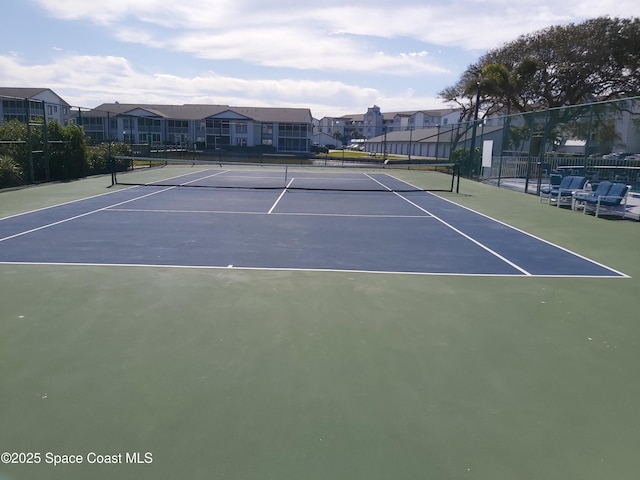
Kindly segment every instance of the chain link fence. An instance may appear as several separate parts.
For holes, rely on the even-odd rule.
[[[637,189],[640,185],[640,96],[627,99],[565,107],[481,120],[476,128],[481,148],[477,149],[475,159],[482,180],[510,188],[516,185],[528,193],[536,193],[541,183],[546,183],[552,175],[580,174],[595,182],[605,179],[628,182]]]

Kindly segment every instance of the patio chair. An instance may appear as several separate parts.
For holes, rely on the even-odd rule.
[[[553,173],[549,175],[549,183],[551,187],[559,187],[563,177],[562,174],[557,173]]]
[[[548,192],[548,203],[550,204],[554,202],[556,206],[567,205],[572,205],[572,201],[574,192],[584,190],[587,180],[586,176],[569,176],[563,178],[563,179],[557,190]]]
[[[544,197],[545,199],[546,197],[547,203],[550,203],[551,197],[557,195],[559,189],[565,189],[569,187],[574,177],[570,176],[563,177],[559,174],[552,174],[550,177],[550,182],[549,186],[541,187],[540,192],[540,203],[542,203]]]
[[[572,200],[572,210],[576,210],[579,208],[583,208],[587,200],[596,200],[603,195],[607,195],[613,183],[609,181],[601,181],[595,190],[590,192],[586,191],[579,191],[574,193]]]
[[[624,218],[626,210],[626,205],[628,194],[630,187],[624,183],[616,182],[611,185],[607,193],[593,198],[584,198],[584,213],[593,211],[596,218],[602,215],[618,215]]]

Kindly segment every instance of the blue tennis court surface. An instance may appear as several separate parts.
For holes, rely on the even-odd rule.
[[[545,276],[626,277],[622,273],[458,205],[429,192],[415,191],[392,175],[383,173],[358,173],[316,176],[288,176],[282,188],[259,188],[263,173],[225,171],[212,173],[205,170],[188,175],[180,181],[183,186],[146,185],[117,189],[106,194],[6,218],[0,221],[0,263],[15,263],[171,266],[222,268],[352,271],[422,274]],[[225,180],[224,187],[233,186],[236,178],[255,183],[254,188],[186,188],[212,176]],[[319,182],[357,182],[356,191],[306,190],[304,186]]]

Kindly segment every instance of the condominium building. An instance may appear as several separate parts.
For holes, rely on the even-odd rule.
[[[137,144],[158,145],[172,145],[209,150],[228,149],[239,147],[260,147],[282,152],[308,152],[312,137],[312,117],[310,109],[288,108],[234,107],[226,105],[161,105],[106,103],[88,111],[78,111],[74,116],[74,121],[83,128],[93,142],[116,140]]]
[[[41,118],[47,122],[52,121],[57,121],[62,125],[66,125],[70,118],[70,105],[54,92],[47,88],[22,88],[0,87],[0,123],[16,119],[25,124],[28,119]]]
[[[326,134],[347,143],[354,139],[369,139],[392,132],[415,130],[452,124],[460,121],[460,109],[450,109],[423,110],[381,113],[380,106],[374,105],[363,114],[352,114],[339,117],[324,117],[318,121],[316,134]]]

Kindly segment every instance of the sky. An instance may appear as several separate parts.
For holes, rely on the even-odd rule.
[[[309,108],[315,118],[365,113],[368,108],[377,104],[383,112],[426,110],[448,107],[437,94],[457,82],[464,70],[488,51],[529,33],[555,25],[576,24],[595,17],[640,17],[640,5],[637,0],[326,0],[311,2],[296,0],[196,0],[184,1],[148,0],[2,0],[0,40],[0,87],[48,87],[74,107],[93,108],[103,103],[214,104],[236,106]]]

